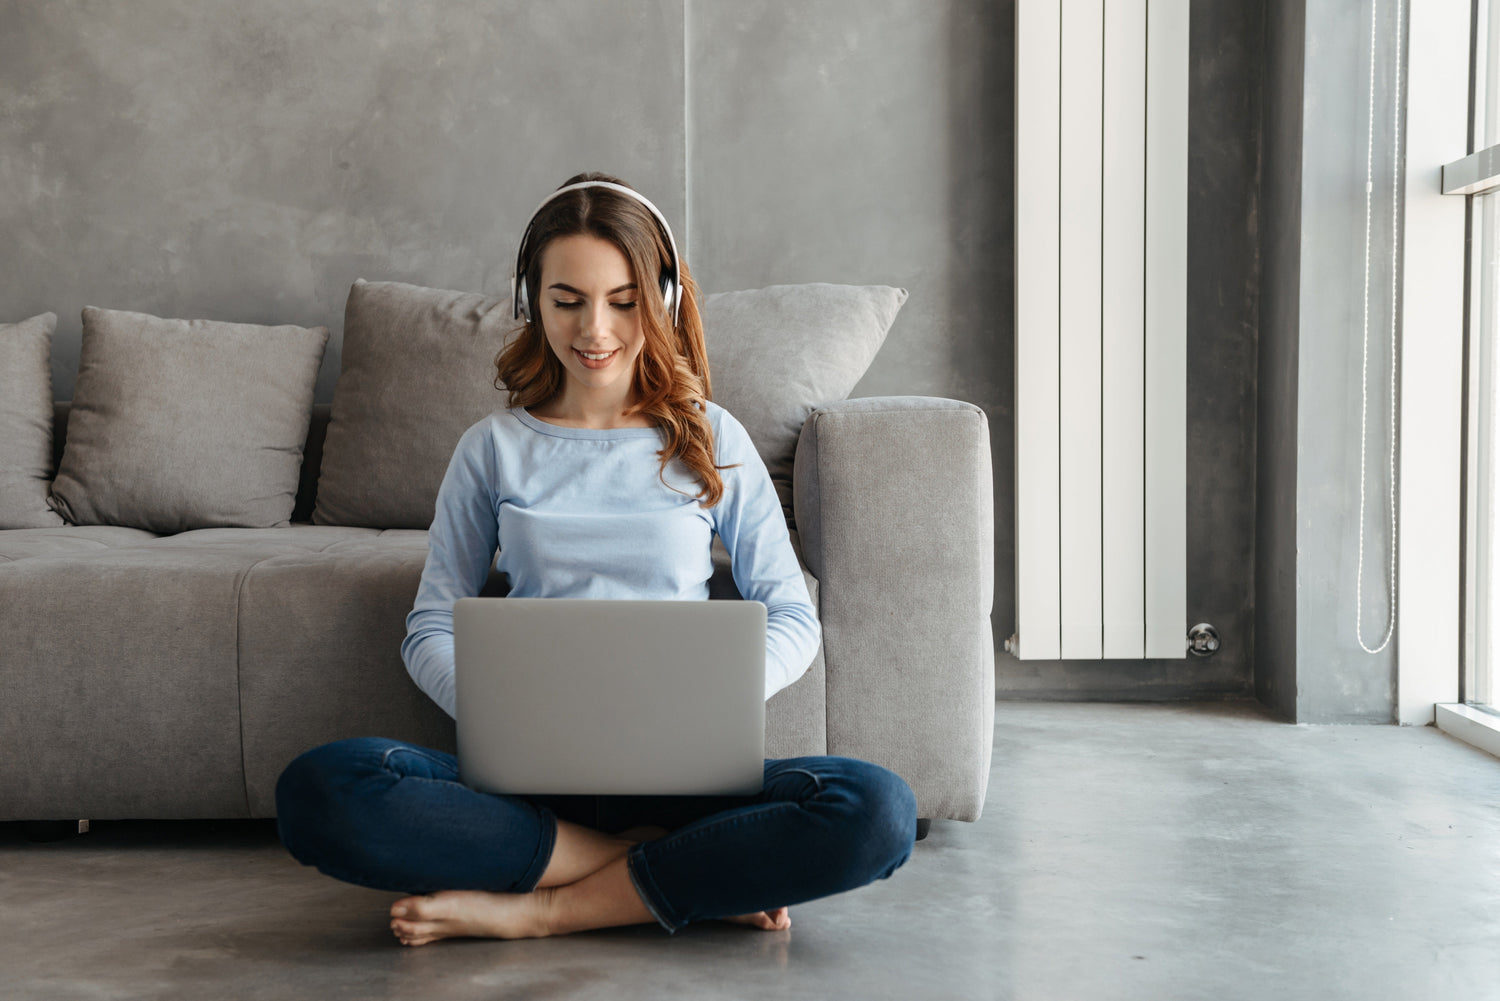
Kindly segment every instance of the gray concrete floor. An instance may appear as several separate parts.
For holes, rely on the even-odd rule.
[[[1429,727],[1307,727],[1276,723],[1254,704],[1121,704],[999,703],[987,808],[978,823],[937,822],[905,866],[889,879],[841,896],[793,907],[793,928],[773,933],[716,922],[690,926],[671,938],[654,924],[516,942],[462,940],[405,950],[388,935],[385,910],[395,895],[340,884],[290,860],[267,823],[99,823],[83,838],[30,845],[13,825],[0,825],[0,999],[143,998],[588,998],[872,998],[1165,999],[1500,998],[1500,761]]]

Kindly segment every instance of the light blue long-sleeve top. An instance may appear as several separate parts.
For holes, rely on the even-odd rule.
[[[721,471],[725,493],[713,508],[699,505],[700,481],[677,459],[657,478],[664,437],[657,428],[580,429],[548,424],[519,407],[497,410],[467,429],[459,440],[439,490],[426,561],[400,653],[415,683],[452,717],[455,713],[452,609],[457,598],[479,595],[492,564],[509,576],[512,596],[618,599],[707,600],[712,569],[710,546],[716,532],[730,555],[734,580],[743,598],[762,602],[767,609],[765,699],[799,679],[817,652],[821,633],[772,482],[744,427],[724,409],[709,401],[705,407],[713,433],[716,464],[741,464]]]

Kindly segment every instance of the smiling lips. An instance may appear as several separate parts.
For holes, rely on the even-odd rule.
[[[585,353],[573,348],[574,353],[581,361],[584,366],[591,369],[600,369],[608,366],[612,361],[614,356],[618,353],[619,349],[604,353],[597,353],[593,352]]]

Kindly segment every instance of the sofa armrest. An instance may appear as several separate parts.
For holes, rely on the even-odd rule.
[[[805,422],[798,442],[794,470],[794,515],[807,565],[819,581],[827,696],[827,753],[872,761],[898,773],[914,788],[920,817],[977,820],[982,810],[991,764],[994,703],[994,655],[990,613],[993,602],[993,485],[987,417],[977,405],[923,396],[851,399],[816,409]]]

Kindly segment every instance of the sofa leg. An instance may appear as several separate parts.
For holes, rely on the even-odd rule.
[[[23,831],[27,840],[34,843],[39,843],[59,841],[88,832],[90,823],[86,818],[75,820],[33,821],[23,822]]]
[[[929,832],[931,822],[931,818],[918,818],[917,822],[916,835],[915,840],[920,841],[926,838]]]

